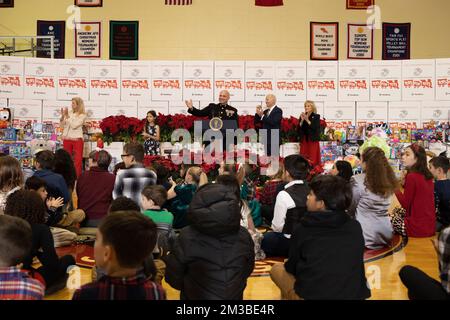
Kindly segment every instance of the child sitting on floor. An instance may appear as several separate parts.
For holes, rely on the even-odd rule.
[[[444,156],[433,157],[429,162],[430,171],[433,175],[435,179],[434,191],[435,199],[435,204],[437,216],[436,227],[436,231],[440,231],[444,228],[450,225],[450,181],[447,177],[447,173],[450,166],[450,163],[448,158]]]

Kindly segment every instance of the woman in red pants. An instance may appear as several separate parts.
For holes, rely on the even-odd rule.
[[[300,116],[299,123],[299,127],[298,131],[300,140],[300,154],[312,162],[313,167],[321,163],[321,157],[319,139],[320,141],[320,116],[317,112],[317,110],[314,102],[307,100],[304,105],[305,111]]]
[[[82,126],[83,126],[87,116],[86,114],[83,100],[78,97],[72,98],[72,110],[70,111],[66,108],[61,108],[61,113],[60,124],[63,129],[63,133],[62,136],[64,149],[73,157],[78,178],[81,175],[83,154],[83,135]]]

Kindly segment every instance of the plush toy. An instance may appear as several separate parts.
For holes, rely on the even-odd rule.
[[[361,162],[357,156],[353,155],[349,155],[345,157],[344,160],[350,163],[352,167],[353,170],[359,166],[360,166]]]
[[[55,141],[39,139],[34,139],[32,140],[27,142],[27,146],[31,148],[31,154],[34,155],[39,152],[44,150],[55,151],[56,147],[56,143]]]
[[[11,116],[11,110],[8,108],[0,108],[0,129],[4,129],[10,126]]]

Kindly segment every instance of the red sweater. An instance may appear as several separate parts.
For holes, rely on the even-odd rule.
[[[112,194],[115,182],[115,175],[97,167],[92,167],[88,172],[83,173],[77,181],[78,208],[84,210],[89,219],[97,220],[102,218],[106,215],[112,200]]]
[[[435,224],[436,218],[434,200],[434,184],[433,179],[426,180],[423,174],[415,173],[408,173],[405,179],[404,192],[396,191],[396,195],[403,208],[406,209],[405,224],[407,234],[411,237],[429,237],[435,235]]]

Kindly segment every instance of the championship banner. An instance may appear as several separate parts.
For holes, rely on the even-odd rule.
[[[348,24],[348,42],[347,59],[373,59],[373,36],[374,32],[372,28],[365,24]]]
[[[90,100],[111,101],[116,101],[120,100],[120,61],[96,60],[90,60]]]
[[[421,106],[421,120],[422,124],[433,121],[436,122],[449,122],[450,118],[449,119],[450,111],[450,101],[422,101]]]
[[[155,111],[157,115],[160,113],[165,115],[169,114],[168,109],[168,102],[166,101],[138,101],[138,117],[139,119],[143,119],[147,117],[147,115],[148,111],[153,110]]]
[[[310,60],[338,60],[339,50],[339,23],[337,22],[332,23],[310,22]]]
[[[356,119],[355,102],[325,102],[324,109],[324,117],[327,121],[330,120],[336,122],[350,122],[354,124]]]
[[[275,61],[247,61],[245,65],[245,86],[246,90],[245,94],[246,98],[245,101],[259,101],[257,102],[265,101],[265,97],[267,94],[274,93],[275,87],[274,88],[275,65]]]
[[[402,65],[401,61],[371,61],[370,76],[370,85],[371,101],[400,101],[402,97]]]
[[[315,101],[337,101],[338,72],[338,63],[335,61],[307,61],[307,73],[308,77],[307,86],[307,99]]]
[[[151,101],[151,61],[121,61],[121,101]]]
[[[37,36],[54,36],[54,58],[61,59],[65,59],[65,21],[47,21],[37,20]],[[46,39],[37,40],[37,58],[51,58],[51,41]]]
[[[24,92],[24,58],[20,57],[0,56],[0,97],[5,98],[16,98],[18,99],[23,98]]]
[[[435,99],[435,59],[422,59],[420,60],[408,60],[402,61],[402,72],[403,84],[402,93],[403,101],[426,101]]]
[[[183,61],[152,61],[152,99],[155,101],[182,101],[182,83]]]
[[[275,66],[276,92],[277,100],[282,101],[304,101],[306,98],[306,85],[307,79],[306,72],[307,68],[306,61],[278,61]]]
[[[13,119],[27,120],[31,120],[39,122],[43,121],[42,120],[42,100],[33,100],[13,99],[8,100],[8,106],[12,111],[13,115]]]
[[[75,22],[75,58],[101,58],[101,22]]]
[[[185,61],[183,69],[183,100],[213,100],[214,96],[213,92],[214,90],[213,86],[214,80],[214,65],[213,61]]]
[[[370,81],[370,65],[369,61],[339,61],[339,101],[370,101],[370,93],[369,89]]]
[[[436,59],[436,100],[450,100],[450,59]]]
[[[383,23],[383,45],[382,60],[403,60],[410,59],[410,51],[411,23],[404,23],[400,24],[392,23]]]
[[[357,122],[376,123],[386,123],[388,119],[388,102],[357,102],[356,109],[356,114]]]
[[[80,97],[84,100],[89,100],[89,61],[83,61],[77,60],[65,59],[58,61],[58,73],[57,92],[57,96],[58,100],[70,100],[75,97]]]
[[[110,60],[138,60],[139,52],[139,21],[110,21]]]
[[[244,73],[245,69],[245,61],[215,61],[214,79],[215,97],[216,102],[221,90],[226,90],[230,92],[230,101],[244,101],[245,99],[244,85],[245,81]]]
[[[25,90],[24,95],[25,99],[54,100],[56,100],[56,95],[57,69],[56,60],[37,58],[27,58],[25,61],[25,73],[24,71]]]
[[[406,102],[403,101],[399,102],[389,102],[389,109],[388,116],[389,114],[388,122],[397,122],[404,123],[406,122],[411,123],[415,123],[417,127],[420,123],[420,112],[421,102]]]
[[[121,115],[129,117],[137,117],[137,101],[108,101],[106,107],[106,112],[107,116],[117,116]]]
[[[54,101],[44,100],[42,104],[42,121],[50,121],[55,123],[59,123],[60,121],[61,115],[61,111],[60,113],[61,108],[66,108],[71,109],[71,102],[69,101]]]
[[[369,8],[371,6],[375,5],[375,0],[347,0],[347,9],[358,9],[365,10]]]

